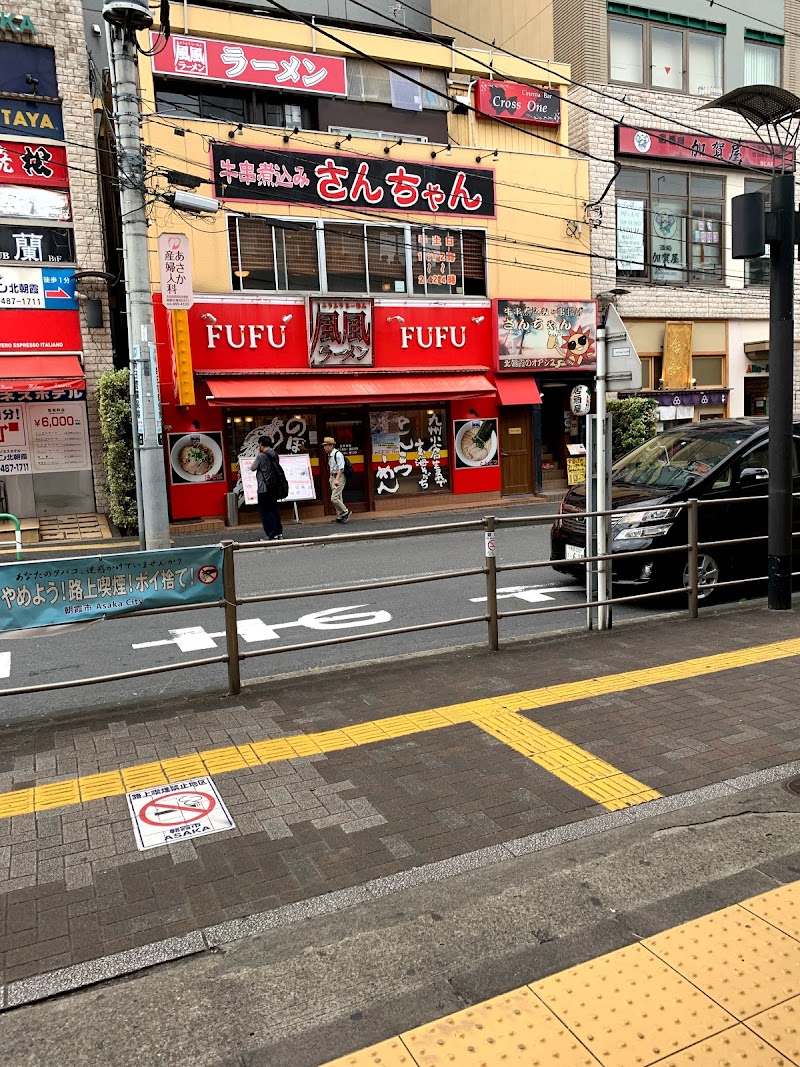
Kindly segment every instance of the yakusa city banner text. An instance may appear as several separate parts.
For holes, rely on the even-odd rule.
[[[488,169],[432,165],[425,163],[343,155],[293,152],[236,145],[213,144],[211,151],[215,195],[221,199],[318,206],[358,207],[362,210],[394,211],[484,217],[495,217],[494,172]]]

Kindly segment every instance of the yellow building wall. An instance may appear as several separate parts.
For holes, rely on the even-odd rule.
[[[544,58],[553,56],[552,4],[547,0],[432,0],[433,32],[443,35],[454,34],[458,46],[476,44],[470,34],[489,42],[493,41],[520,56]],[[455,32],[436,20],[440,20],[466,32]]]
[[[531,137],[514,128],[475,118],[473,126],[451,115],[453,138],[461,143],[437,154],[437,164],[476,166],[476,155],[499,148],[497,161],[484,158],[479,166],[495,170],[497,218],[485,220],[448,216],[441,219],[443,225],[484,227],[487,231],[488,289],[490,297],[584,299],[591,297],[589,227],[579,223],[588,194],[587,161],[569,157],[558,141],[566,142],[564,126],[547,140]],[[192,216],[175,212],[159,199],[150,207],[149,239],[154,290],[160,289],[156,235],[167,230],[189,233],[192,242],[194,287],[197,292],[224,293],[231,291],[227,227],[228,214],[238,210],[286,218],[323,218],[353,221],[432,223],[430,214],[384,212],[376,213],[302,207],[232,203],[215,216]],[[231,125],[155,114],[151,63],[143,56],[139,68],[145,118],[143,129],[149,168],[170,168],[194,174],[206,181],[196,192],[212,196],[209,141],[227,142]],[[236,14],[220,10],[188,8],[188,32],[195,36],[256,42],[311,51],[313,46],[311,29],[301,24]],[[475,77],[476,70],[445,46],[397,40],[379,35],[336,30],[336,34],[377,58],[433,67],[460,67],[459,74]],[[246,127],[235,143],[282,150],[284,131]],[[337,136],[317,131],[302,131],[290,141],[297,151],[332,151]],[[392,160],[429,161],[434,145],[406,144],[391,148]],[[348,141],[348,154],[384,159],[384,142],[371,138]],[[173,32],[183,32],[183,7],[171,7]],[[316,43],[319,50],[336,55],[336,46],[317,33]],[[520,66],[512,72],[516,80],[534,81]],[[167,192],[165,180],[156,178],[151,184],[154,191]],[[567,227],[576,228],[575,236],[567,236]]]

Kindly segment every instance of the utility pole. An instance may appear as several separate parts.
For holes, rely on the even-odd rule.
[[[782,88],[766,85],[751,85],[730,92],[700,108],[722,108],[742,116],[760,138],[773,169],[769,209],[766,213],[763,193],[744,193],[732,199],[732,257],[741,260],[762,257],[768,242],[770,246],[770,283],[768,497],[768,607],[772,610],[790,610],[792,606],[793,461],[794,255],[800,229],[795,202],[794,157],[800,114],[800,98]]]
[[[599,512],[611,510],[611,501],[608,472],[611,446],[610,431],[607,415],[607,386],[608,369],[606,335],[605,325],[597,327],[596,383],[595,394],[596,428],[597,508]],[[597,571],[597,597],[600,602],[609,600],[611,593],[611,560],[598,560]],[[597,518],[597,554],[606,555],[611,552],[611,517],[600,513]],[[599,603],[597,617],[599,630],[611,628],[611,605]]]
[[[148,550],[170,548],[166,477],[163,452],[157,368],[155,352],[144,190],[144,163],[141,140],[141,114],[138,88],[136,31],[152,27],[153,19],[145,0],[106,0],[102,17],[107,21],[114,121],[117,151],[128,320],[130,372],[136,393],[136,406],[132,411],[134,448],[136,452],[141,544]]]

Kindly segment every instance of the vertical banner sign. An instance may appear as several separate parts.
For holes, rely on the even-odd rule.
[[[224,553],[219,546],[156,551],[145,553],[125,553],[0,565],[0,634],[23,629],[98,620],[111,616],[132,614],[145,609],[214,602],[223,597],[222,570]]]
[[[187,234],[163,233],[159,237],[158,242],[162,295],[162,301],[165,307],[171,310],[188,310],[194,303],[191,268],[191,250]]]

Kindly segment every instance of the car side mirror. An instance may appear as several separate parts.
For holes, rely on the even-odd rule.
[[[739,479],[740,488],[748,488],[769,482],[769,473],[768,468],[754,467],[752,468],[746,468],[741,471]]]

